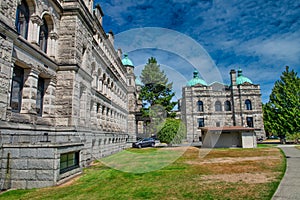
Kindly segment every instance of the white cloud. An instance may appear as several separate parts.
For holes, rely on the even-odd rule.
[[[266,40],[261,40],[258,38],[254,40],[246,42],[244,46],[243,44],[242,50],[246,52],[247,53],[253,53],[256,55],[260,56],[263,61],[266,61],[271,63],[272,64],[276,64],[276,61],[278,64],[278,60],[291,63],[299,63],[300,61],[300,33],[293,33],[295,34],[280,35],[276,35]]]

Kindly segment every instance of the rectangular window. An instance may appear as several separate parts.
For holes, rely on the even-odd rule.
[[[20,67],[16,66],[15,66],[13,70],[12,84],[11,91],[11,96],[10,105],[12,109],[12,111],[16,112],[20,112],[21,108],[22,97],[22,93],[24,82],[23,84],[24,74],[24,69]]]
[[[38,115],[41,116],[42,116],[43,108],[43,104],[44,92],[44,88],[45,82],[43,78],[39,77],[38,82],[37,94],[36,103],[36,110]]]
[[[247,126],[250,127],[254,127],[253,124],[253,117],[248,117],[246,118],[247,122]]]
[[[198,118],[198,127],[204,127],[204,118]]]
[[[60,172],[61,174],[74,169],[79,167],[79,152],[68,152],[70,153],[61,154],[60,157]]]

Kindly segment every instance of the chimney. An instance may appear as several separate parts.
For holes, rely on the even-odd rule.
[[[122,50],[119,48],[117,51],[118,56],[122,61]]]
[[[232,116],[233,126],[236,126],[236,120],[235,105],[235,99],[234,97],[235,93],[234,88],[236,88],[236,72],[233,68],[230,72],[231,86],[231,94],[232,110]]]
[[[94,13],[99,22],[100,22],[100,23],[102,27],[102,22],[104,14],[102,10],[100,5],[98,3],[95,7]]]
[[[108,38],[113,46],[114,46],[114,35],[111,29],[108,34]]]
[[[231,86],[236,86],[236,72],[233,68],[230,72]]]

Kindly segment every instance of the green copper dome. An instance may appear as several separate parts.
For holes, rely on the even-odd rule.
[[[198,71],[195,70],[193,73],[193,79],[192,79],[189,81],[188,81],[187,85],[190,86],[194,86],[198,84],[204,85],[207,86],[207,84],[204,80],[199,78],[199,74]]]
[[[134,66],[132,62],[128,57],[128,54],[124,54],[124,58],[122,60],[122,64],[125,66]]]
[[[137,85],[142,86],[143,85],[139,78],[137,77],[136,76],[135,83]]]
[[[248,78],[244,76],[243,77],[242,71],[240,68],[238,71],[238,75],[236,79],[237,86],[238,85],[240,85],[246,82],[251,83],[249,84],[253,84],[251,80]]]

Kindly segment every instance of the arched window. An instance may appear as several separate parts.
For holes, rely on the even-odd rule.
[[[21,4],[17,7],[16,18],[15,26],[16,26],[17,31],[20,35],[26,39],[27,39],[28,33],[29,16],[30,16],[29,8],[26,2],[27,1],[22,0]]]
[[[230,100],[229,102],[228,100],[224,102],[224,110],[227,111],[231,111],[231,105]]]
[[[39,41],[40,48],[43,52],[47,53],[47,49],[48,37],[49,33],[48,26],[47,22],[45,18],[43,18],[43,24],[40,28]]]
[[[203,112],[204,111],[203,106],[203,102],[199,100],[197,103],[198,109],[199,112]]]
[[[215,104],[215,111],[222,111],[222,106],[220,101],[216,101]]]
[[[248,98],[245,102],[246,110],[252,110],[252,105],[250,100]]]

